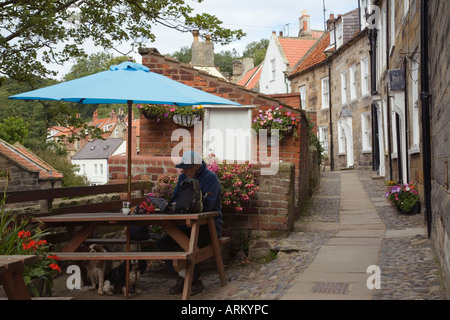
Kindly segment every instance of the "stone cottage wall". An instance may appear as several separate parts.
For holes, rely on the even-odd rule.
[[[448,32],[443,26],[449,26],[449,19],[450,1],[429,1],[430,26],[429,39],[430,75],[431,106],[432,124],[431,133],[432,165],[432,208],[433,220],[431,237],[444,275],[447,298],[450,298],[450,189],[449,184],[450,176],[449,172],[450,154],[449,147],[450,125],[450,96],[448,90],[450,83],[448,75],[450,71],[450,65],[448,59],[448,44],[450,40]]]

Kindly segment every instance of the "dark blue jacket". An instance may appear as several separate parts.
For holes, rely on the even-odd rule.
[[[222,229],[223,219],[222,221],[221,202],[221,186],[217,175],[209,170],[203,161],[201,166],[194,178],[198,180],[200,188],[204,196],[206,194],[203,201],[203,212],[214,211],[218,211],[220,214],[215,216],[215,224],[218,236],[220,237]],[[180,174],[177,184],[174,190],[174,195],[170,202],[174,201],[176,202],[178,197],[177,192],[181,182],[187,178],[185,174]]]

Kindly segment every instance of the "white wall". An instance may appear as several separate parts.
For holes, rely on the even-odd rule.
[[[284,71],[286,71],[286,62],[283,55],[281,54],[279,44],[277,40],[277,35],[272,34],[266,53],[264,63],[262,69],[259,83],[260,85],[260,92],[265,94],[290,93],[290,82],[285,78]],[[275,59],[275,65],[276,71],[275,80],[272,80],[272,60]]]
[[[84,160],[71,160],[72,164],[77,165],[80,169],[77,174],[86,176],[92,185],[102,184],[106,184],[108,181],[108,163],[107,159],[86,159]]]

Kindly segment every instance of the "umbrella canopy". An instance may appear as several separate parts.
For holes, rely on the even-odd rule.
[[[209,105],[232,105],[239,106],[240,104],[188,86],[161,75],[151,72],[148,67],[128,61],[117,65],[111,66],[109,70],[51,86],[11,96],[8,99],[27,100],[49,100],[73,102],[84,104],[115,104],[128,103],[128,115],[131,115],[132,103],[165,104],[179,106],[204,104]],[[128,202],[131,198],[131,143],[127,143]],[[132,118],[128,116],[128,142],[131,141]]]
[[[73,102],[84,104],[116,104],[132,102],[137,103],[166,104],[182,106],[187,105],[213,104],[230,105],[241,105],[237,103],[188,86],[161,75],[149,71],[149,68],[140,64],[131,62],[125,62],[118,65],[111,66],[109,70],[55,85],[19,94],[11,96],[8,99],[33,100],[55,100]]]

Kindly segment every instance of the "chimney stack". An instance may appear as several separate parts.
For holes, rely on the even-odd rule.
[[[312,35],[310,27],[310,15],[307,14],[307,10],[302,11],[302,15],[299,19],[299,29],[300,29],[298,37],[309,37]]]
[[[199,35],[198,31],[194,31],[193,36],[194,34],[194,41],[191,46],[191,65],[194,67],[214,67],[214,45],[210,39],[210,35],[206,36],[206,42],[201,42],[197,40]]]

